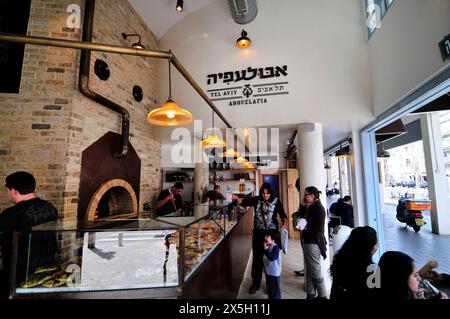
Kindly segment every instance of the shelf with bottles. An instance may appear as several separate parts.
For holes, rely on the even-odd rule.
[[[213,172],[238,172],[247,171],[254,172],[258,170],[256,169],[249,169],[243,168],[241,169],[236,168],[232,169],[211,169],[208,171]]]
[[[210,171],[209,179],[211,183],[216,182],[237,182],[246,181],[254,183],[256,183],[257,176],[257,172],[255,171],[236,170],[232,171],[228,171]]]
[[[194,182],[194,178],[193,169],[179,169],[181,170],[173,169],[163,169],[163,182],[166,183],[173,183],[177,182],[188,183],[192,183]]]
[[[210,182],[240,182],[240,179],[226,179],[224,180],[213,180]],[[244,179],[244,181],[251,181],[253,182],[257,180],[253,179]]]

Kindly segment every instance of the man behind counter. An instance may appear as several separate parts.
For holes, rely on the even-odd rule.
[[[183,184],[180,182],[176,182],[173,186],[168,189],[165,189],[161,191],[157,199],[156,210],[156,215],[163,216],[175,212],[179,212],[184,208],[183,201],[181,195],[183,191]]]
[[[221,186],[219,185],[215,185],[214,188],[214,190],[209,191],[205,194],[204,201],[202,202],[206,202],[218,200],[223,200],[227,199],[221,194]]]

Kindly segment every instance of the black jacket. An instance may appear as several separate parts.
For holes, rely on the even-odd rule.
[[[339,202],[341,203],[336,204],[334,215],[341,217],[341,225],[343,225],[347,226],[351,228],[354,228],[354,221],[353,206],[349,204],[344,202]]]
[[[37,198],[20,202],[4,210],[0,215],[0,230],[3,268],[7,276],[11,271],[12,245],[14,231],[19,231],[18,253],[16,270],[18,279],[21,280],[28,263],[29,272],[33,272],[35,268],[54,262],[55,254],[57,250],[56,232],[37,232],[31,233],[32,226],[48,222],[57,220],[58,214],[57,210],[50,202]],[[30,243],[29,255],[27,249]]]
[[[325,220],[326,216],[325,210],[323,206],[320,201],[316,201],[308,207],[300,204],[299,212],[302,218],[304,218],[307,220],[307,224],[305,230],[303,230],[301,234],[303,242],[307,244],[316,244],[319,246],[322,255],[325,260],[326,256],[326,250],[327,242],[324,235]]]

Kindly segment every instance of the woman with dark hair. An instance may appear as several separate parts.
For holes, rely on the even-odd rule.
[[[429,282],[422,281],[413,258],[406,254],[398,251],[388,251],[383,254],[379,261],[378,268],[381,285],[381,289],[377,289],[378,297],[382,299],[449,299],[446,293],[438,290],[430,285]]]
[[[274,196],[274,192],[270,184],[265,183],[260,187],[259,196],[252,197],[247,199],[237,199],[237,203],[245,207],[253,206],[254,210],[254,222],[252,242],[252,251],[253,255],[252,268],[252,285],[249,290],[249,293],[254,294],[260,287],[264,265],[263,262],[264,250],[265,232],[269,229],[279,230],[278,217],[280,217],[282,221],[281,227],[284,228],[287,226],[287,216],[280,200]]]
[[[320,257],[326,258],[326,250],[327,242],[324,235],[325,227],[325,220],[326,216],[325,209],[321,203],[320,198],[321,193],[315,186],[310,186],[305,189],[303,201],[299,208],[299,212],[302,217],[306,219],[306,226],[302,231],[301,236],[301,240],[304,258],[307,293],[307,299],[312,299],[316,298],[316,290],[318,294],[317,298],[326,299],[327,293],[323,275],[322,273]]]
[[[396,251],[388,251],[383,254],[379,261],[378,265],[380,273],[380,278],[381,286],[379,290],[379,298],[390,299],[416,299],[419,293],[420,277],[417,271],[415,262],[410,256],[404,253]]]
[[[333,258],[333,263],[331,266],[330,271],[333,278],[330,299],[370,299],[375,289],[370,289],[367,284],[367,279],[371,272],[369,268],[373,264],[372,257],[378,248],[378,240],[376,231],[370,225],[353,229],[349,237]]]

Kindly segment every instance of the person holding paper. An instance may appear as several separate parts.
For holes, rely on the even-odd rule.
[[[306,273],[307,299],[313,299],[317,298],[326,299],[327,295],[326,287],[321,269],[320,257],[326,258],[326,248],[327,242],[324,235],[326,214],[325,209],[321,203],[320,198],[321,193],[315,186],[310,186],[305,189],[303,202],[300,206],[299,211],[301,217],[305,219],[302,223],[301,240],[304,257],[304,261]],[[316,291],[318,295],[316,298]]]

